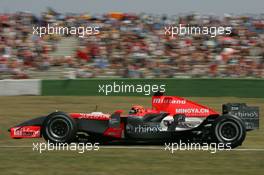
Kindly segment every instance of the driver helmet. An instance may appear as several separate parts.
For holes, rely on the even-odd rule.
[[[133,114],[143,113],[145,110],[143,106],[138,105],[134,105],[134,107],[133,105],[129,112],[130,115]]]

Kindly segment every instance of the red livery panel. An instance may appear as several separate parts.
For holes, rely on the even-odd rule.
[[[206,117],[212,115],[219,115],[217,112],[209,108],[204,106],[188,100],[180,97],[172,96],[153,96],[152,101],[152,107],[157,110],[160,111],[164,111],[168,112],[172,115],[177,114],[183,114],[187,117]]]
[[[69,115],[73,118],[78,119],[82,119],[97,120],[109,120],[110,115],[109,114],[97,113],[72,113]]]
[[[37,138],[41,137],[40,130],[41,132],[41,127],[39,126],[24,126],[20,127],[17,127],[11,128],[10,133],[11,137],[14,138]]]

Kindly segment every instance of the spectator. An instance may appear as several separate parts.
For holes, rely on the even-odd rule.
[[[57,69],[65,69],[72,68],[71,72],[76,72],[76,77],[87,78],[101,76],[113,76],[139,78],[142,77],[176,77],[180,76],[197,77],[264,77],[263,67],[264,61],[264,33],[263,16],[254,17],[236,16],[229,16],[221,19],[214,16],[197,16],[195,15],[158,17],[151,15],[122,14],[122,13],[98,16],[89,16],[82,14],[64,14],[44,12],[40,18],[37,17],[30,13],[21,12],[12,14],[0,14],[0,73],[10,74],[14,78],[29,78],[32,71],[48,71],[52,68]],[[32,35],[32,26],[37,25],[47,26],[47,23],[67,27],[85,25],[96,25],[101,26],[101,31],[99,35],[80,38],[77,35],[78,44],[75,55],[69,56],[51,56],[51,53],[56,50],[58,41],[62,38],[70,37],[67,35],[63,36],[49,35],[40,38],[36,36]],[[226,36],[217,36],[213,38],[209,36],[203,35],[176,36],[176,38],[172,39],[165,36],[163,26],[169,23],[177,25],[180,23],[202,26],[229,26],[233,27],[232,35]]]

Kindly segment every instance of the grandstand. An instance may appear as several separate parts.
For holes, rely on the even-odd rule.
[[[0,14],[0,79],[13,78],[17,79],[30,78],[50,79],[71,78],[103,78],[107,77],[136,78],[211,77],[260,78],[264,78],[264,46],[264,34],[263,15],[247,16],[229,16],[221,18],[216,16],[200,16],[196,14],[191,14],[183,16],[163,16],[155,17],[151,15],[143,14],[110,13],[99,16],[91,16],[83,14],[63,14],[50,12],[43,12],[41,17],[37,17],[28,12],[8,14]],[[205,35],[178,36],[175,38],[168,38],[164,33],[164,26],[169,24],[190,24],[198,26],[231,26],[233,29],[230,36],[217,36],[213,38]],[[101,26],[100,34],[95,36],[88,36],[81,38],[77,36],[61,35],[47,35],[40,37],[33,35],[32,30],[32,26],[45,26],[48,24],[59,25],[67,27],[83,25],[97,25]]]

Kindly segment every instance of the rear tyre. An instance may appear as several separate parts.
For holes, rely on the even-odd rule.
[[[217,118],[213,124],[213,132],[212,130],[214,141],[215,139],[216,143],[221,143],[225,144],[225,147],[229,147],[234,148],[241,145],[244,140],[246,136],[246,129],[244,124],[241,120],[241,119],[235,116],[231,115],[224,115],[218,118]]]
[[[77,129],[77,125],[74,119],[73,119],[66,114],[62,112],[55,112],[46,117],[46,118],[44,121],[42,130],[42,134],[45,140],[54,143],[69,143],[75,140]]]

